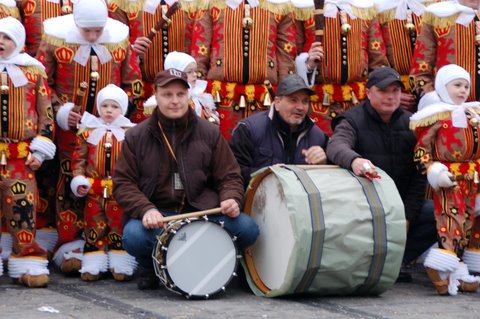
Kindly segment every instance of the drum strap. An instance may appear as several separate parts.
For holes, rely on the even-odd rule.
[[[317,274],[321,264],[325,234],[325,224],[320,193],[316,186],[305,170],[295,166],[286,166],[286,168],[292,171],[298,178],[308,195],[312,228],[312,236],[309,257],[308,264],[302,278],[296,288],[295,293],[307,292]]]
[[[379,196],[373,182],[365,178],[359,177],[350,171],[348,172],[360,183],[370,208],[372,216],[372,220],[374,247],[372,260],[368,275],[363,285],[358,288],[357,293],[360,293],[369,291],[378,284],[382,274],[386,259],[387,249],[387,244],[386,223],[385,212]]]

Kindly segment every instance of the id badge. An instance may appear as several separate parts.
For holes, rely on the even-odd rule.
[[[174,175],[174,189],[177,190],[183,190],[184,188],[182,182],[180,178],[179,173],[175,172]]]

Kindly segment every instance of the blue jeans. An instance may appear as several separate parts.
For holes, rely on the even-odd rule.
[[[157,241],[156,237],[162,233],[164,229],[146,229],[143,225],[141,220],[135,219],[131,219],[126,224],[123,231],[123,244],[125,249],[130,255],[134,256],[139,264],[145,269],[149,269],[153,270],[152,252]],[[223,215],[211,215],[207,217],[211,220],[220,221],[224,221],[224,228],[231,234],[237,237],[236,244],[239,251],[243,251],[247,247],[253,244],[259,235],[259,227],[251,217],[242,212],[237,218],[233,218]]]

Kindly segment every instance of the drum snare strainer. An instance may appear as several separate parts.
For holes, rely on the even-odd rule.
[[[205,216],[203,218],[193,219],[188,218],[171,222],[168,227],[161,235],[157,236],[157,241],[152,254],[156,274],[167,289],[183,295],[187,298],[206,299],[222,292],[236,274],[239,256],[234,242],[236,238],[231,236],[223,227],[223,223],[210,220]]]

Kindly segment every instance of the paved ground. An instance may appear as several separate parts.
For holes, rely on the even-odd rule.
[[[341,318],[407,318],[411,319],[432,318],[480,318],[480,292],[472,294],[461,294],[455,297],[438,297],[423,270],[419,268],[413,272],[414,279],[413,283],[399,283],[379,297],[313,297],[268,299],[253,295],[245,282],[235,279],[228,288],[225,294],[213,300],[199,301],[186,300],[181,296],[174,294],[162,287],[158,290],[145,292],[136,289],[136,280],[125,283],[119,283],[110,278],[94,283],[86,283],[77,278],[67,278],[53,270],[50,285],[42,289],[30,289],[15,285],[5,275],[0,278],[0,319],[17,319],[32,318],[36,319],[79,318],[95,319],[128,318],[296,318],[336,319]]]

